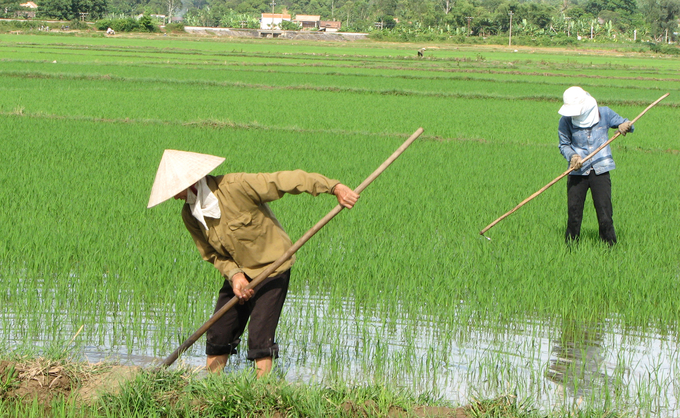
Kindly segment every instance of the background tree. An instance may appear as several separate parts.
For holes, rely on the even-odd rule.
[[[594,16],[606,21],[611,21],[613,25],[622,30],[623,30],[632,23],[635,15],[638,11],[637,3],[633,0],[588,0],[583,7]]]
[[[584,9],[594,16],[597,17],[601,11],[607,9],[607,0],[587,0],[583,5]]]
[[[523,19],[526,19],[528,23],[532,24],[542,29],[549,27],[552,20],[552,17],[557,11],[555,7],[544,3],[527,2],[519,4],[517,11],[518,15]]]
[[[519,13],[519,4],[515,1],[510,2],[505,2],[501,4],[496,8],[493,20],[495,24],[501,32],[505,32],[509,31],[510,23],[510,17],[509,12],[514,12],[513,22],[521,22],[521,18],[522,19],[526,17]]]
[[[455,3],[453,0],[443,0],[443,9],[445,14],[448,14],[451,10]]]
[[[80,12],[88,13],[87,19],[92,20],[97,20],[102,18],[106,14],[108,6],[107,4],[107,0],[71,0],[73,1],[72,5],[74,12],[75,17],[79,17]]]
[[[677,20],[680,15],[680,2],[677,0],[644,0],[642,8],[646,21],[650,28],[650,34],[659,41],[663,39],[667,32],[671,39],[676,39],[674,34],[678,27]]]
[[[499,28],[494,22],[493,15],[481,7],[478,7],[476,11],[475,16],[471,23],[472,23],[471,29],[474,34],[482,36],[494,35],[499,33]]]
[[[578,20],[587,20],[592,19],[596,17],[596,15],[593,15],[589,10],[588,12],[580,6],[576,5],[575,6],[571,6],[564,10],[564,15],[573,19]]]
[[[623,15],[627,15],[629,16],[637,12],[638,8],[637,4],[635,0],[607,0],[607,10],[617,11]]]
[[[461,0],[449,15],[445,17],[444,23],[452,26],[458,28],[463,27],[467,27],[467,17],[472,17],[471,24],[471,30],[472,28],[472,23],[477,15],[475,6],[471,3],[465,0]]]
[[[12,0],[2,0],[0,3],[0,15],[6,18],[13,17],[15,10],[21,10],[20,1]]]
[[[80,19],[80,13],[87,13],[87,20],[96,20],[103,17],[107,10],[107,0],[44,0],[39,3],[38,13],[40,17],[51,19],[68,20]]]
[[[73,15],[72,0],[45,0],[38,3],[38,16],[42,18],[64,20],[73,20],[75,16]]]
[[[165,0],[165,8],[167,12],[166,15],[168,19],[168,21],[172,21],[172,17],[176,15],[175,14],[179,12],[182,7],[182,1],[180,0]]]
[[[340,11],[343,19],[344,17],[344,22],[343,26],[348,27],[350,26],[350,21],[351,23],[354,4],[352,0],[348,0],[341,6]]]
[[[508,12],[513,11],[513,26],[517,24],[517,30],[536,36],[549,32],[571,33],[589,37],[591,26],[595,35],[605,36],[621,35],[632,38],[635,29],[640,40],[640,34],[650,34],[659,39],[667,34],[674,40],[678,25],[677,19],[680,15],[680,0],[277,0],[275,10],[279,13],[288,10],[293,15],[299,14],[320,15],[322,20],[340,20],[346,30],[367,31],[374,29],[374,23],[381,20],[386,28],[403,29],[402,33],[419,33],[446,37],[456,35],[496,35],[508,32],[510,19]],[[39,17],[76,20],[80,12],[89,13],[88,19],[95,19],[109,13],[130,16],[155,13],[173,16],[186,10],[185,19],[192,24],[207,26],[241,26],[240,22],[246,22],[247,27],[253,26],[251,19],[258,19],[261,13],[272,12],[272,0],[40,0]],[[0,5],[18,4],[18,0],[0,0]],[[240,15],[238,23],[234,20],[236,15]]]

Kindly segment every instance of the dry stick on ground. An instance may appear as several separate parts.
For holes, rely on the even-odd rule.
[[[523,201],[514,208],[497,219],[480,231],[480,235],[482,235],[502,220],[542,193],[558,181],[570,173],[574,169],[570,168],[536,192]],[[584,162],[590,159],[617,138],[621,134],[617,131],[609,140],[583,159]],[[667,93],[651,104],[634,119],[632,121],[632,125],[649,110],[670,94],[671,93]]]
[[[339,204],[332,210],[313,227],[308,231],[291,247],[278,259],[249,283],[245,290],[252,289],[265,279],[281,265],[286,261],[303,245],[344,208]],[[176,359],[194,343],[222,316],[230,309],[238,303],[238,297],[234,297],[216,312],[193,334],[161,363],[166,367],[173,364]],[[424,128],[419,128],[377,169],[353,191],[359,194],[372,182],[397,158],[422,134]]]

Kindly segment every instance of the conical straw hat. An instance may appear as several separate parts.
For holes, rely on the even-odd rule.
[[[158,168],[148,204],[147,208],[150,208],[169,199],[189,187],[208,174],[225,160],[225,158],[204,154],[174,150],[165,150]]]

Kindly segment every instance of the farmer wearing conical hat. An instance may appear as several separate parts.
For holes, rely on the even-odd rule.
[[[285,193],[298,194],[305,192],[316,196],[322,193],[334,194],[340,204],[351,209],[360,196],[347,186],[318,174],[298,170],[256,174],[240,173],[213,176],[208,174],[223,162],[224,158],[203,154],[165,149],[153,186],[148,206],[152,207],[172,197],[186,201],[182,210],[182,218],[203,259],[213,264],[225,279],[217,300],[215,312],[235,296],[239,298],[240,304],[228,311],[207,331],[207,369],[213,372],[222,371],[230,354],[234,354],[249,319],[248,360],[254,360],[258,376],[268,373],[272,367],[272,359],[278,357],[278,346],[275,340],[275,332],[287,291],[294,257],[285,262],[267,278],[253,289],[244,290],[249,282],[292,247],[292,242],[267,204],[282,197]]]
[[[609,129],[617,129],[623,135],[634,130],[632,123],[607,107],[598,107],[596,100],[587,92],[580,87],[574,86],[567,89],[563,95],[563,104],[558,112],[561,116],[558,130],[560,151],[569,163],[569,168],[573,170],[568,177],[567,187],[568,199],[568,218],[565,238],[568,243],[579,238],[580,233],[584,204],[588,189],[590,189],[598,220],[600,238],[611,246],[617,242],[612,216],[613,212],[611,198],[611,181],[609,173],[615,166],[609,145],[584,163],[583,159],[607,141]]]

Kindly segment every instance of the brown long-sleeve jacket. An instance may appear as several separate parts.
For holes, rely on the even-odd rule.
[[[298,194],[305,192],[316,196],[322,193],[331,193],[339,181],[329,179],[319,174],[296,170],[258,174],[236,173],[222,176],[206,176],[207,184],[218,200],[221,213],[220,219],[205,217],[208,230],[192,215],[189,204],[185,204],[182,211],[182,218],[194,241],[203,259],[213,264],[230,282],[234,274],[243,272],[253,279],[293,245],[290,239],[266,203],[281,198],[285,193]],[[279,274],[289,269],[294,262],[294,256],[279,267],[271,276]]]

